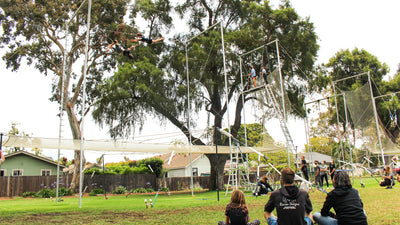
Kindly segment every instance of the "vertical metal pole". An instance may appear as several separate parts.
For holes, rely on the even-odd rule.
[[[372,104],[374,112],[374,114],[376,125],[377,132],[379,145],[380,146],[382,161],[383,165],[386,165],[385,161],[384,154],[382,146],[381,138],[380,136],[379,123],[377,115],[377,111],[375,101],[373,94],[372,86],[371,81],[371,76],[369,70],[368,73],[368,78],[370,89]]]
[[[338,132],[338,137],[341,149],[340,149],[342,152],[342,158],[344,162],[343,149],[343,145],[341,136],[340,132],[339,121],[340,123],[339,118],[339,113],[337,101],[337,98],[335,86],[335,82],[333,82],[333,88],[335,99],[335,104],[337,120]],[[340,156],[340,154],[337,155]]]
[[[188,125],[188,129],[189,141],[188,146],[189,144],[189,150],[191,150],[192,140],[191,141],[190,124],[190,114],[191,110],[190,103],[190,86],[189,73],[188,56],[187,41],[185,44],[185,48],[186,66],[187,84],[187,95],[188,101],[187,106],[188,104],[187,110],[188,122],[187,120]],[[193,180],[192,161],[192,154],[190,151],[190,160],[191,186],[191,190],[192,196],[194,195],[193,190]]]
[[[277,56],[278,68],[281,84],[281,89],[282,107],[283,119],[285,122],[287,118],[286,117],[285,101],[284,96],[284,82],[281,71],[280,59],[278,39],[276,39],[276,44]],[[290,156],[289,149],[290,147],[288,139],[287,141],[287,151],[288,165],[290,168]]]
[[[81,132],[80,153],[80,172],[79,193],[79,208],[81,208],[82,201],[82,197],[83,175],[84,177],[83,169],[83,165],[84,143],[84,121],[85,113],[86,91],[86,77],[88,66],[88,51],[89,45],[90,29],[91,7],[91,0],[89,0],[88,3],[87,27],[86,35],[85,54],[85,58],[83,75],[82,96],[83,94],[82,107],[82,113],[81,128]]]
[[[60,92],[60,111],[59,132],[58,148],[57,161],[57,172],[56,193],[56,204],[58,204],[59,190],[59,183],[60,163],[60,152],[61,148],[62,132],[63,122],[64,102],[64,81],[67,65],[66,67],[67,47],[67,37],[68,35],[67,24],[64,24],[65,32],[65,41],[63,55],[63,70],[62,74],[60,78],[61,85]]]
[[[216,174],[217,172],[216,180],[217,196],[217,201],[219,202],[220,199],[219,194],[219,185],[218,176],[219,170],[217,165],[216,168]],[[219,156],[218,158],[218,141],[214,140],[214,141],[216,148],[216,159],[218,165]],[[214,137],[216,137],[216,135],[218,131],[217,132],[217,128],[218,127],[214,126]]]
[[[355,170],[353,163],[352,153],[352,149],[349,143],[350,135],[349,137],[348,126],[348,117],[346,101],[346,96],[344,92],[343,97],[344,104],[345,116],[345,130],[347,138],[347,142],[349,149],[350,159],[352,170],[353,184],[354,182],[354,168]]]
[[[105,171],[105,154],[102,155],[103,163],[103,187],[105,199],[107,199],[106,192],[106,186]]]
[[[243,109],[243,115],[244,127],[245,141],[245,145],[247,148],[247,130],[246,121],[245,104],[245,96],[243,92],[244,90],[243,78],[242,63],[242,58],[240,55],[240,72],[241,88],[242,101]]]
[[[311,144],[309,126],[308,115],[307,111],[307,107],[308,106],[304,105],[306,115],[305,120],[305,130],[306,136],[307,150],[309,157],[309,165],[312,165],[313,159],[312,160],[311,148]],[[307,166],[307,170],[309,169]]]
[[[220,23],[221,35],[222,47],[223,59],[223,63],[225,82],[225,92],[227,108],[226,114],[227,112],[227,120],[228,124],[227,124],[229,135],[231,132],[230,125],[229,106],[229,101],[228,86],[228,82],[226,69],[225,54],[224,41],[223,22]],[[232,159],[232,149],[231,136],[228,137],[229,141],[230,153]],[[236,181],[236,187],[235,187],[237,190],[237,183]]]

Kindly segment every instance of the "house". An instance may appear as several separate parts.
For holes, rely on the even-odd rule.
[[[36,155],[25,151],[18,151],[5,155],[5,160],[0,169],[0,176],[42,176],[57,175],[57,163],[52,160],[45,157]],[[62,169],[66,166],[60,165],[60,174],[62,174]]]
[[[305,159],[308,164],[314,164],[315,161],[317,161],[320,163],[322,163],[322,161],[326,161],[326,163],[330,163],[332,161],[332,157],[328,155],[323,154],[316,152],[312,152],[310,153],[298,153],[296,156],[296,161],[298,165],[301,165],[301,157],[304,156],[305,156]]]
[[[168,171],[166,175],[168,177],[186,177],[191,176],[191,171],[193,174],[193,176],[206,176],[210,174],[210,163],[208,158],[204,154],[194,153],[192,155],[192,164],[190,158],[190,154],[173,154],[172,159],[170,154],[164,154],[156,157],[161,158],[164,162],[163,168]],[[192,171],[189,170],[192,166]]]

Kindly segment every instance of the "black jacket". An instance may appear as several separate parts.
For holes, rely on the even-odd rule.
[[[312,210],[312,204],[306,191],[299,189],[295,186],[285,186],[273,192],[272,192],[268,202],[265,206],[264,211],[271,213],[276,207],[276,211],[279,225],[302,225],[307,223],[304,221],[305,213],[309,214]]]
[[[336,218],[338,221],[338,225],[367,225],[367,219],[363,209],[363,204],[360,198],[359,194],[357,190],[353,188],[336,188],[330,192],[327,196],[322,209],[321,210],[321,215],[324,216],[333,215],[328,211],[333,207],[336,213]]]

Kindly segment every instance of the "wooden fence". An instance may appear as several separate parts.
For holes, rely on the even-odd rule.
[[[118,175],[93,175],[85,174],[83,187],[86,194],[95,188],[104,188],[109,193],[116,189],[120,185],[125,187],[129,191],[141,187],[151,187],[156,190],[156,177],[152,174],[140,174]],[[55,190],[57,177],[55,174],[51,176],[6,176],[0,177],[0,197],[6,197],[21,196],[25,192],[37,192],[44,188],[49,188]],[[60,178],[60,188],[64,187],[68,188],[72,179],[72,175],[62,175]]]
[[[117,175],[95,175],[85,174],[83,189],[84,193],[88,193],[95,188],[105,188],[106,192],[109,193],[118,188],[118,186],[124,186],[128,191],[142,187],[157,190],[162,181],[162,186],[167,187],[172,191],[186,190],[190,190],[191,186],[191,177],[171,177],[163,179],[161,178],[157,178],[152,174],[139,174]],[[51,176],[6,176],[0,177],[0,197],[6,197],[21,196],[25,192],[37,192],[44,188],[49,188],[55,190],[57,177],[55,174]],[[210,187],[209,182],[210,177],[206,176],[201,176],[197,177],[193,177],[194,188],[208,189]],[[68,188],[72,179],[72,175],[62,175],[60,178],[60,188],[64,187]],[[255,181],[255,177],[251,174],[249,179],[253,182]],[[225,185],[228,181],[227,174],[224,178]]]

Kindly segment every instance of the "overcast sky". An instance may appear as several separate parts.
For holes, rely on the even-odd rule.
[[[318,53],[318,63],[325,63],[341,49],[348,49],[352,50],[356,47],[360,49],[364,49],[375,56],[390,67],[390,76],[394,75],[400,62],[399,26],[400,18],[400,0],[385,0],[381,1],[367,0],[293,0],[292,5],[301,17],[310,17],[310,21],[314,23],[319,40],[320,49]],[[58,137],[59,124],[57,104],[52,103],[48,100],[50,96],[52,76],[45,77],[33,68],[23,67],[17,72],[13,73],[5,68],[5,63],[1,59],[0,92],[1,99],[0,120],[0,132],[7,133],[10,129],[12,121],[19,123],[19,128],[32,136],[39,137]],[[106,131],[99,128],[92,121],[89,115],[85,121],[85,139],[103,139],[108,138]],[[301,148],[305,144],[304,124],[301,120],[289,124],[289,129],[298,131],[293,135],[294,143]],[[178,130],[169,126],[165,130],[153,128],[159,122],[153,121],[150,126],[145,127],[143,133],[147,135],[154,134],[157,129],[157,134],[164,133],[177,132]],[[69,125],[64,120],[64,138],[71,138]],[[54,157],[56,151],[52,150],[44,152]],[[72,159],[72,152],[65,152],[64,155]],[[279,140],[283,140],[282,135],[273,137]],[[279,1],[273,0],[274,6]],[[100,154],[94,154],[94,158]],[[274,126],[279,126],[277,122]]]

